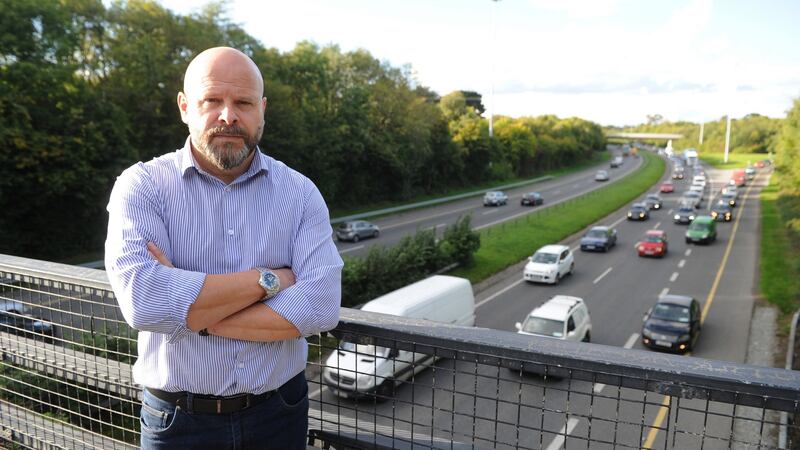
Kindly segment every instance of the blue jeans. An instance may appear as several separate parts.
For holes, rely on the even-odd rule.
[[[308,418],[308,388],[303,371],[283,385],[267,400],[249,409],[229,414],[191,414],[172,404],[155,397],[144,389],[140,418],[141,436],[141,449],[149,450],[164,449],[174,450],[181,449],[247,450],[252,449],[306,449]]]

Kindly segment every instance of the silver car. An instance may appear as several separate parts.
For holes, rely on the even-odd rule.
[[[379,236],[380,230],[378,226],[367,221],[359,220],[355,221],[350,221],[340,224],[335,230],[336,236],[339,241],[348,241],[357,242],[364,238],[375,238]]]
[[[500,191],[491,191],[484,194],[483,205],[486,206],[498,206],[507,204],[508,196],[504,192]]]
[[[609,176],[607,171],[603,170],[598,170],[595,175],[595,181],[607,181],[609,180]]]

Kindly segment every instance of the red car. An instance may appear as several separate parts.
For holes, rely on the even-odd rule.
[[[668,241],[666,232],[662,230],[648,230],[645,234],[644,239],[636,244],[636,248],[639,256],[641,257],[648,256],[661,257],[665,256],[668,250]]]
[[[663,193],[670,193],[674,192],[674,184],[670,182],[665,182],[661,184],[660,188],[660,192]]]

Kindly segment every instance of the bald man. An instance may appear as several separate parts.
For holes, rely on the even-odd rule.
[[[105,255],[106,271],[126,321],[139,332],[138,358],[133,369],[134,380],[144,387],[141,414],[141,448],[146,449],[195,449],[305,448],[308,409],[307,386],[304,375],[307,353],[306,337],[334,328],[338,322],[342,261],[333,243],[328,209],[319,191],[308,178],[261,152],[258,145],[263,132],[266,105],[261,72],[250,58],[236,49],[218,46],[198,54],[189,65],[176,103],[190,134],[182,148],[145,163],[139,162],[123,172],[114,186],[108,206],[109,221]]]

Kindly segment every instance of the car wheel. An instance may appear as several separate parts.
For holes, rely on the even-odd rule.
[[[608,252],[610,247],[609,248],[609,244],[606,244],[603,248],[603,252]]]
[[[379,237],[380,233],[380,231],[379,230],[375,230],[374,234],[373,235],[374,239],[375,238]]]
[[[690,244],[691,242],[691,240],[687,238],[686,241],[687,244]]]
[[[561,276],[559,272],[558,274],[557,272],[556,277],[553,283],[554,285],[558,285],[559,284],[561,280]]]
[[[591,336],[590,332],[587,332],[582,341],[585,342],[591,342]]]
[[[572,275],[574,272],[574,261],[570,266],[569,275]]]
[[[359,242],[360,238],[358,234],[355,234],[352,240],[355,243]]]

